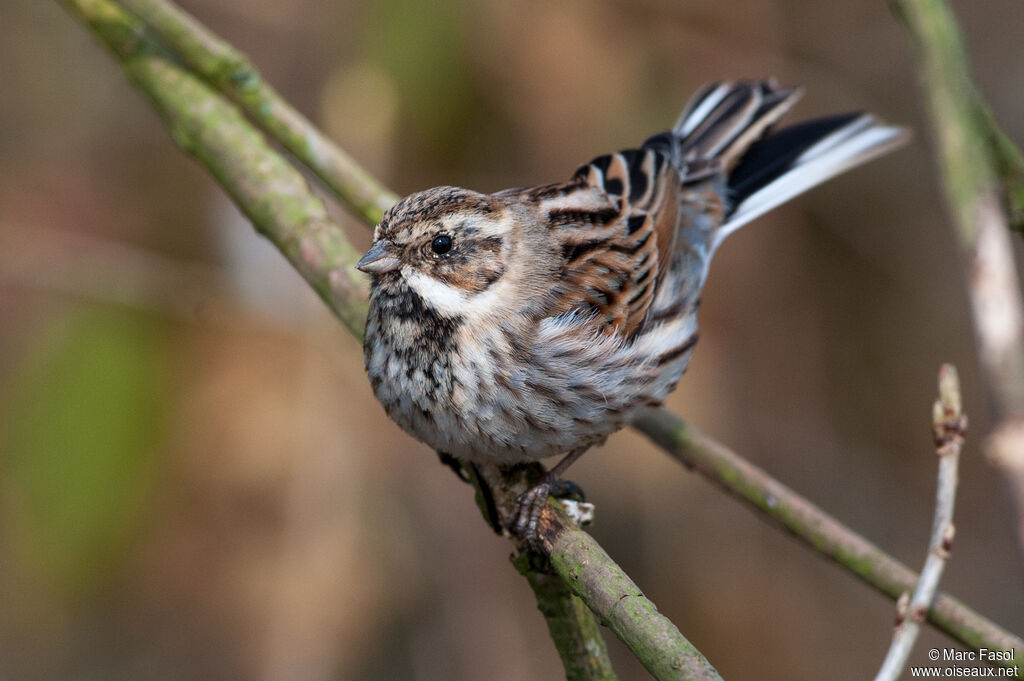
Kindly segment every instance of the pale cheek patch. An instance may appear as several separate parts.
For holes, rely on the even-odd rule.
[[[500,315],[504,309],[503,302],[507,300],[507,287],[504,280],[497,282],[482,293],[474,294],[460,288],[449,285],[433,277],[405,266],[402,273],[408,285],[429,305],[438,313],[447,317],[457,316],[474,319],[489,316]]]
[[[408,266],[404,266],[401,271],[406,282],[420,297],[438,312],[447,316],[463,315],[466,310],[468,301],[466,291],[448,285],[430,276],[417,271]]]

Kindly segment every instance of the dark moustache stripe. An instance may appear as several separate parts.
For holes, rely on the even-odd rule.
[[[380,312],[380,319],[378,323],[387,324],[387,319],[412,322],[411,328],[416,336],[416,344],[421,350],[445,353],[454,350],[454,337],[464,320],[461,316],[444,317],[427,304],[420,295],[406,285],[389,283],[377,286],[373,294]]]

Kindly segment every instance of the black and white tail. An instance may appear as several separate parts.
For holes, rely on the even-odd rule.
[[[709,248],[711,252],[733,231],[775,207],[845,171],[879,156],[905,143],[910,137],[908,129],[886,125],[869,113],[852,113],[811,120],[773,131],[773,127],[799,99],[801,91],[795,88],[781,88],[771,81],[732,83],[714,83],[700,90],[690,101],[671,132],[651,139],[647,144],[670,152],[684,182],[702,181],[714,176],[723,177],[726,208],[724,220],[712,236]]]

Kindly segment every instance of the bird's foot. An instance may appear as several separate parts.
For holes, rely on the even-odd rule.
[[[588,520],[593,510],[591,505],[580,503],[585,501],[584,491],[575,483],[567,480],[545,476],[538,483],[524,492],[516,499],[512,517],[508,526],[512,533],[520,539],[527,550],[533,553],[543,553],[543,543],[538,533],[540,517],[549,497],[571,501],[587,507],[581,515]]]

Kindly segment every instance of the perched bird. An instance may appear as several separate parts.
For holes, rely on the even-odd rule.
[[[363,353],[372,389],[390,417],[410,434],[437,450],[470,462],[515,463],[566,454],[523,502],[535,508],[517,520],[518,530],[530,532],[552,481],[580,454],[630,423],[639,410],[661,404],[683,375],[697,341],[697,309],[710,258],[726,236],[748,222],[819,183],[897,147],[909,137],[903,128],[883,125],[871,114],[855,113],[812,120],[775,131],[773,127],[799,98],[800,89],[778,87],[773,80],[709,84],[692,97],[674,127],[635,148],[597,157],[564,182],[485,194],[446,185],[415,193],[389,209],[375,230],[373,245],[356,266],[373,277]]]

